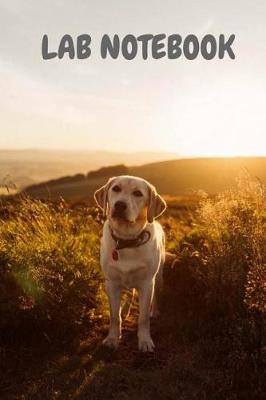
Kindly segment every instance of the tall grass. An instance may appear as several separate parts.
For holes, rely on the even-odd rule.
[[[266,312],[266,193],[265,186],[259,181],[250,179],[248,175],[243,173],[237,181],[236,188],[221,194],[215,200],[203,199],[200,206],[199,213],[200,226],[199,231],[202,238],[202,255],[206,265],[206,280],[210,290],[209,294],[211,302],[227,304],[228,309],[232,312],[246,305],[251,309],[256,309],[262,312]]]
[[[185,326],[192,326],[191,332],[202,332],[200,327],[208,327],[208,333],[215,332],[219,329],[227,329],[234,320],[235,328],[242,336],[240,342],[246,338],[249,342],[248,346],[257,346],[262,347],[265,340],[266,292],[266,195],[265,186],[256,179],[252,179],[246,174],[242,174],[237,181],[234,188],[211,198],[203,194],[190,230],[184,234],[177,244],[173,241],[173,232],[170,233],[170,239],[175,246],[174,250],[177,255],[177,259],[173,267],[166,271],[165,295],[162,302],[165,310],[170,310],[180,326],[182,320]]]
[[[63,201],[56,205],[41,202],[41,201],[24,198],[18,203],[11,203],[1,209],[0,230],[0,325],[17,325],[26,321],[29,330],[31,323],[45,331],[52,328],[58,333],[64,334],[76,325],[81,324],[85,318],[89,319],[100,304],[101,288],[101,279],[98,262],[99,225],[88,209],[84,209],[80,212],[69,209]]]

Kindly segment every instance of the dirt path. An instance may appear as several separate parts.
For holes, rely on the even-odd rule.
[[[118,388],[115,382],[112,388],[112,371],[117,371],[124,376],[125,382],[136,374],[157,371],[166,367],[173,354],[173,340],[163,317],[156,321],[152,322],[152,331],[157,348],[155,354],[142,354],[137,349],[137,340],[135,314],[131,320],[124,322],[123,337],[118,351],[111,351],[100,345],[106,331],[107,326],[98,320],[86,333],[86,328],[81,338],[71,345],[71,347],[55,348],[49,346],[31,349],[23,346],[16,354],[9,352],[9,360],[6,360],[5,368],[1,375],[0,387],[2,392],[1,400],[55,399],[112,398],[112,390],[114,395],[118,389],[123,392],[123,387]],[[190,363],[189,356],[183,345],[179,355],[183,365]],[[97,380],[103,380],[105,389],[101,390],[97,384]],[[87,398],[92,387],[95,392]]]
[[[178,399],[187,400],[197,399],[220,400],[256,400],[264,398],[266,371],[254,371],[252,360],[238,353],[236,341],[234,353],[229,353],[236,336],[226,337],[219,334],[208,337],[201,328],[199,335],[195,323],[190,325],[189,318],[184,322],[172,315],[163,313],[158,320],[152,322],[152,334],[156,347],[155,353],[150,354],[140,353],[137,349],[136,312],[134,308],[131,318],[124,322],[123,335],[118,351],[111,351],[103,347],[101,343],[107,331],[107,322],[100,319],[85,327],[79,337],[70,344],[54,346],[52,342],[38,347],[18,347],[18,352],[10,351],[2,355],[5,362],[1,367],[0,384],[1,400],[103,400],[107,399],[138,400],[174,400]]]

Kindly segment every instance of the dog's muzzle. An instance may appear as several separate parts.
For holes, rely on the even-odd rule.
[[[125,202],[121,201],[117,201],[114,205],[113,211],[112,213],[112,217],[115,218],[121,218],[126,219],[126,215],[127,205]]]

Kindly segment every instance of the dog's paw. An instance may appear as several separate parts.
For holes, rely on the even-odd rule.
[[[117,349],[119,344],[119,338],[117,337],[109,336],[109,335],[103,340],[102,344],[107,347],[113,349]]]
[[[155,347],[152,339],[150,338],[152,337],[147,337],[145,338],[139,339],[138,343],[138,347],[140,351],[147,352],[153,352]]]

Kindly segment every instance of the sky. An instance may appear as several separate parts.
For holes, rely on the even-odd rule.
[[[265,129],[266,125],[266,4],[265,0],[222,0],[164,0],[106,1],[70,0],[0,0],[0,149],[21,149],[30,148],[126,151],[171,151],[183,156],[209,156],[266,155]],[[229,57],[207,61],[200,57],[192,61],[184,59],[170,60],[166,58],[143,60],[140,55],[130,62],[122,58],[102,60],[99,52],[101,38],[106,33],[110,35],[118,34],[121,38],[130,33],[137,36],[146,33],[180,34],[184,37],[192,32],[200,38],[209,33],[218,36],[222,33],[227,37],[232,33],[236,35],[233,47],[236,57],[233,61]],[[50,50],[56,51],[64,33],[72,34],[73,39],[84,32],[92,36],[92,56],[84,60],[55,59],[44,62],[41,53],[41,42],[44,34],[48,34]]]

